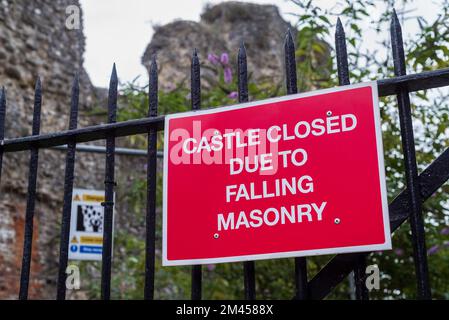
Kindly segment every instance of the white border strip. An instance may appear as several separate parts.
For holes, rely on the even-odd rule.
[[[335,254],[342,253],[365,252],[383,250],[388,250],[392,249],[386,186],[383,149],[381,125],[378,96],[378,89],[376,81],[367,82],[350,85],[319,90],[257,101],[217,108],[184,112],[165,116],[164,140],[163,187],[163,249],[162,266],[172,266],[206,264],[246,261],[281,258]],[[379,178],[382,206],[385,242],[380,244],[370,245],[339,247],[324,249],[293,251],[262,254],[247,255],[200,259],[167,260],[167,198],[168,180],[167,182],[169,156],[168,152],[169,132],[169,125],[171,119],[218,113],[245,108],[257,107],[263,105],[336,92],[340,92],[364,87],[371,87],[372,91],[372,99],[377,149]]]

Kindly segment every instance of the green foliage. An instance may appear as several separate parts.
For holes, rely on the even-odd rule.
[[[403,25],[407,68],[408,72],[413,73],[449,67],[449,31],[447,22],[449,18],[449,1],[443,0],[438,2],[439,11],[433,21],[429,22],[420,16],[412,17],[414,1],[354,1],[350,0],[340,1],[330,10],[323,10],[313,5],[313,1],[295,1],[304,13],[298,16],[299,37],[298,42],[298,57],[306,56],[298,62],[298,72],[307,75],[302,82],[305,88],[314,87],[327,87],[336,85],[336,68],[323,63],[329,69],[316,71],[314,67],[314,57],[321,53],[320,44],[334,41],[328,31],[336,29],[326,17],[339,16],[344,24],[346,31],[351,82],[357,82],[386,78],[393,75],[389,37],[389,23],[393,6],[395,5]],[[412,94],[412,110],[414,118],[415,138],[418,166],[422,170],[448,147],[448,99],[449,95],[447,90],[433,89]],[[394,251],[379,253],[370,255],[369,262],[378,264],[382,273],[382,290],[371,292],[371,298],[415,298],[414,268],[409,226],[406,222],[394,235],[393,241]],[[435,299],[448,299],[449,287],[447,262],[449,258],[448,233],[444,226],[448,224],[449,219],[447,209],[447,184],[426,202],[423,209],[425,217],[429,258],[430,279]],[[397,107],[394,97],[381,98],[381,111],[388,194],[390,202],[404,187],[405,181]],[[411,22],[417,20],[420,32],[410,36],[404,26],[405,22]],[[368,48],[372,39],[363,38],[370,31],[375,32],[380,44],[377,49]],[[360,26],[364,20],[370,20],[370,28],[362,30]],[[344,298],[343,292],[337,288],[332,297]],[[376,18],[369,14],[383,7],[384,11]],[[336,61],[333,51],[330,61]],[[328,71],[330,75],[328,78],[323,77]]]
[[[449,0],[439,0],[440,9],[434,21],[429,22],[420,17],[409,17],[415,1],[407,0],[400,1],[350,0],[339,1],[331,10],[320,9],[313,1],[291,0],[298,5],[297,63],[299,91],[337,86],[335,53],[332,49],[335,16],[340,17],[346,29],[351,83],[386,78],[393,75],[389,41],[389,25],[393,4],[397,7],[402,23],[413,20],[419,23],[419,33],[409,36],[403,27],[408,72],[418,72],[449,67]],[[448,147],[449,110],[447,90],[433,89],[411,94],[414,120],[417,159],[421,171]],[[446,184],[425,203],[424,210],[429,258],[430,279],[435,299],[449,299],[449,272],[448,185]],[[377,264],[382,272],[381,290],[370,292],[373,299],[406,298],[415,298],[414,268],[409,226],[406,222],[393,236],[393,251],[371,254],[368,264]],[[144,250],[144,240],[132,234],[117,233],[115,243],[113,296],[117,298],[141,298],[143,290]],[[404,188],[405,182],[400,130],[396,101],[393,96],[381,99],[381,111],[388,197],[390,201]],[[290,299],[294,292],[294,266],[292,258],[256,262],[257,298],[278,299]],[[203,268],[203,296],[207,299],[235,299],[243,297],[243,268],[241,263],[210,265]],[[207,79],[210,85],[202,90],[202,106],[213,107],[236,103],[235,93],[237,85],[235,77],[227,75],[229,63],[223,63],[218,55],[213,55],[201,66],[214,71],[215,78]],[[162,268],[158,249],[156,265],[156,298],[167,299],[190,298],[190,267]],[[120,109],[119,119],[124,120],[146,116],[148,107],[147,88],[140,88],[132,83],[123,88],[124,108]],[[159,113],[164,114],[190,110],[189,90],[184,84],[180,84],[172,90],[159,93]],[[284,94],[283,84],[250,82],[250,100],[256,100]],[[143,177],[134,181],[135,186],[129,190],[128,197],[133,203],[136,216],[143,215],[146,183]],[[308,258],[309,278],[313,277],[329,260],[329,256]],[[347,299],[349,294],[348,281],[343,281],[328,298]],[[161,247],[161,217],[157,216],[157,248]],[[368,44],[374,40],[364,36],[370,31],[378,38],[379,44],[372,49]],[[147,139],[141,137],[131,141],[138,147],[145,148]],[[161,176],[158,176],[158,209],[161,205]],[[370,26],[362,29],[363,21],[368,21]],[[98,287],[92,287],[89,292],[99,292]],[[159,137],[159,146],[163,145],[162,137]],[[380,12],[378,16],[372,15],[373,11]]]

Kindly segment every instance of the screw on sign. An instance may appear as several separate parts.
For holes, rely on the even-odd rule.
[[[377,89],[376,81],[220,108],[169,115],[165,123],[164,176],[163,265],[180,265],[213,263],[391,249],[391,245]]]

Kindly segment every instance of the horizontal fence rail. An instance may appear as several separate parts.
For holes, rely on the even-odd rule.
[[[138,149],[124,148],[116,147],[115,152],[116,155],[133,156],[141,157],[142,156],[147,156],[148,154],[147,150]],[[102,154],[106,153],[106,149],[104,146],[92,145],[76,145],[76,151],[86,153],[97,153]],[[56,146],[48,148],[51,150],[59,150],[64,151],[70,148],[66,144],[61,146]],[[157,151],[157,155],[158,159],[163,157],[163,151]]]
[[[53,148],[66,150],[64,194],[61,222],[59,266],[57,281],[57,299],[64,300],[69,238],[70,214],[76,151],[105,153],[105,200],[103,204],[105,210],[101,281],[101,298],[107,300],[111,298],[112,234],[115,180],[115,156],[121,154],[147,156],[147,182],[145,228],[145,273],[144,298],[148,300],[154,299],[155,283],[157,159],[161,154],[157,150],[157,132],[163,130],[165,117],[158,114],[158,77],[156,57],[152,56],[150,69],[148,117],[116,123],[118,79],[115,64],[110,79],[108,102],[108,123],[81,128],[77,128],[79,89],[79,78],[75,76],[72,88],[71,104],[68,131],[40,134],[40,125],[42,90],[39,78],[36,83],[33,116],[32,135],[20,138],[4,139],[4,127],[7,105],[5,88],[0,91],[0,180],[2,169],[2,160],[6,153],[25,151],[30,151],[27,202],[25,216],[24,240],[19,298],[27,300],[30,277],[30,268],[32,253],[33,229],[39,154],[41,148]],[[395,12],[393,12],[390,31],[391,35],[395,77],[377,81],[379,97],[395,95],[397,98],[406,177],[406,187],[389,205],[391,232],[395,231],[399,226],[410,218],[416,275],[417,297],[423,299],[431,298],[426,252],[422,204],[449,179],[449,147],[419,175],[417,168],[409,94],[416,91],[449,86],[449,68],[406,75],[405,60],[401,28]],[[295,258],[294,299],[323,299],[354,270],[357,300],[368,299],[368,293],[364,285],[366,258],[370,253],[337,254],[312,278],[308,280],[307,259],[303,257]],[[341,86],[350,84],[345,32],[338,18],[335,39],[338,79]],[[284,44],[287,95],[298,93],[295,48],[292,34],[288,30]],[[249,102],[247,59],[245,46],[242,41],[237,56],[238,88],[238,102]],[[201,75],[199,55],[195,48],[191,61],[191,110],[201,110]],[[256,299],[256,266],[253,260],[242,263],[244,298],[251,300]],[[147,150],[131,151],[115,147],[115,138],[145,133],[148,143]],[[203,282],[201,265],[194,265],[191,270],[191,299],[201,300]],[[106,140],[106,147],[82,145],[78,144],[98,140]]]

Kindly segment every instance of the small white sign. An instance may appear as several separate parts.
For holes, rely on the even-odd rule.
[[[74,189],[72,199],[69,250],[69,260],[97,260],[101,261],[102,257],[103,236],[104,222],[104,207],[100,204],[105,201],[105,192],[96,190]]]

